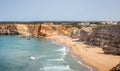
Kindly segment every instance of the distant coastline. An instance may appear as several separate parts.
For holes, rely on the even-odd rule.
[[[0,21],[0,24],[40,24],[44,23],[49,22],[56,24],[60,24],[64,23],[73,24],[82,23],[95,22],[120,22],[119,20],[117,21],[111,21],[113,20],[109,21],[98,21],[92,20],[94,21]]]

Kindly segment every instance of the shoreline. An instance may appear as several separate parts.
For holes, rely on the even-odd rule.
[[[48,39],[46,40],[49,40],[58,44],[65,46],[64,49],[65,47],[65,51],[67,54],[68,55],[72,56],[75,60],[76,61],[81,65],[87,68],[88,70],[89,71],[97,71],[99,69],[97,68],[92,66],[87,63],[83,60],[81,56],[76,55],[73,51],[73,50],[70,46],[56,40],[46,38]]]
[[[66,54],[72,56],[75,60],[76,61],[81,65],[87,68],[88,70],[89,71],[97,71],[98,69],[94,67],[89,65],[90,64],[85,63],[85,61],[81,59],[83,58],[80,56],[78,56],[75,54],[74,53],[71,48],[71,47],[56,41],[52,40],[49,40],[55,43],[59,44],[66,47],[63,48],[65,48],[65,52],[68,53]]]
[[[112,55],[104,54],[102,49],[97,47],[91,48],[89,47],[92,47],[85,44],[82,42],[78,42],[71,40],[73,39],[67,36],[49,36],[51,37],[46,37],[47,40],[52,40],[50,41],[56,42],[65,46],[71,50],[72,50],[73,53],[72,54],[68,53],[70,52],[66,53],[72,55],[70,56],[74,55],[74,56],[77,61],[77,62],[81,64],[81,61],[83,65],[84,63],[83,67],[85,65],[88,69],[89,67],[90,70],[91,71],[108,71],[120,62],[120,56],[114,55]],[[93,68],[91,69],[90,69],[90,68]]]
[[[71,48],[72,47],[68,47],[66,46],[67,51],[68,49],[67,54],[71,56],[81,65],[85,67],[90,71],[96,71],[98,69],[94,67],[89,65],[86,63],[85,62],[82,58],[81,56],[78,56],[75,54],[74,53]]]

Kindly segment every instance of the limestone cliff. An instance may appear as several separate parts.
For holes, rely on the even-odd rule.
[[[1,24],[0,27],[0,35],[15,35],[19,34],[15,25],[13,24]]]
[[[0,34],[3,35],[9,35],[7,34],[12,35],[17,34],[25,36],[41,37],[53,36],[60,35],[69,35],[70,33],[70,31],[63,26],[61,25],[53,25],[55,24],[50,25],[42,24],[43,25],[39,24],[3,24],[5,25],[0,25]]]
[[[90,45],[94,45],[98,46],[103,47],[104,53],[115,54],[116,54],[120,55],[120,25],[113,25],[109,26],[105,26],[93,27],[89,28],[91,27],[82,28],[80,32],[80,40],[84,41]]]
[[[15,26],[17,30],[17,33],[18,31],[19,35],[30,36],[32,34],[29,32],[28,25],[24,24],[15,24]]]
[[[94,30],[91,34],[89,38],[90,38],[88,42],[92,42],[93,46],[94,45],[100,46],[105,48],[103,48],[104,52],[104,53],[117,54],[119,54],[120,56],[120,25],[117,25],[113,26],[103,26],[95,28]]]
[[[71,32],[63,26],[61,25],[48,25],[44,24],[40,25],[41,24],[34,24],[36,25],[32,24],[30,25],[28,25],[29,33],[35,37],[39,37],[43,36],[44,37],[51,36],[64,35],[69,35]]]
[[[87,42],[89,38],[89,37],[93,31],[94,27],[82,27],[80,30],[79,34],[80,34],[79,40],[80,39],[82,41]]]

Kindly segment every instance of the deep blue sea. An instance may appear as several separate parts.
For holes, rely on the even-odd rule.
[[[17,36],[0,36],[0,71],[85,71],[89,70],[85,67],[79,64],[74,58],[69,55],[68,56],[65,52],[65,48],[64,46],[48,40],[43,39],[31,38],[29,39],[25,38],[21,38]]]

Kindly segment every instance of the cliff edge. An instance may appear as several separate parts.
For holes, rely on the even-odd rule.
[[[53,25],[46,25],[45,23],[43,24],[0,24],[0,35],[20,35],[25,36],[40,37],[54,36],[57,35],[69,35],[71,33],[68,29],[61,25],[57,25],[51,24]]]

